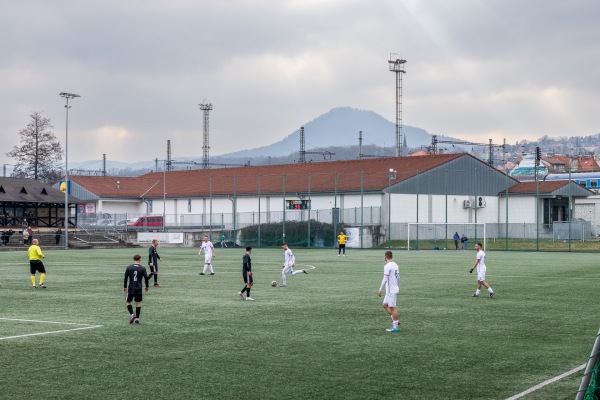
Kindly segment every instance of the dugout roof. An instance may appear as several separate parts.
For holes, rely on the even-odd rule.
[[[23,205],[29,207],[51,205],[60,205],[64,206],[64,193],[54,188],[50,185],[36,180],[25,178],[0,177],[0,206],[4,206]],[[74,204],[81,203],[79,199],[69,195],[69,203]]]

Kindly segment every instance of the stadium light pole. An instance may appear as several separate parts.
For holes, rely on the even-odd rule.
[[[66,111],[66,121],[65,148],[65,200],[64,209],[65,207],[64,225],[65,237],[64,244],[66,251],[68,248],[68,230],[69,210],[68,199],[69,191],[68,168],[68,127],[69,103],[69,99],[72,99],[80,97],[80,95],[66,92],[62,92],[58,95],[66,99],[66,103],[65,107]]]
[[[396,173],[397,171],[392,168],[390,168],[388,172],[388,248],[392,247],[391,246],[391,181],[392,179],[396,179]]]

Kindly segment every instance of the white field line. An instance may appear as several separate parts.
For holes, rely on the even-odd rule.
[[[586,368],[586,363],[575,368],[560,375],[543,382],[526,390],[511,397],[505,400],[514,400],[518,399],[543,387],[553,383],[557,381],[573,374]]]
[[[93,329],[102,327],[102,325],[96,325],[77,323],[62,322],[54,321],[32,320],[23,319],[5,318],[0,318],[0,320],[9,321],[41,323],[80,326],[75,328],[52,331],[41,332],[19,335],[3,337],[0,337],[0,340],[5,340],[12,339],[35,336],[47,335],[52,334],[63,333],[82,330]]]

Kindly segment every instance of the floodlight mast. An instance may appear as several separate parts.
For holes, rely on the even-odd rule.
[[[210,103],[203,103],[198,105],[203,112],[203,156],[202,169],[210,169],[209,152],[209,112],[213,109],[213,105]]]
[[[68,112],[70,107],[69,104],[69,99],[77,98],[82,96],[72,93],[62,92],[58,95],[66,99],[66,103],[65,107],[66,111],[66,119],[65,152],[65,200],[64,209],[65,207],[64,224],[65,236],[64,245],[65,249],[68,249],[68,231],[69,211],[68,198],[69,192],[68,169]]]
[[[396,149],[395,156],[400,158],[403,154],[403,146],[402,123],[402,75],[407,72],[404,69],[404,64],[408,61],[398,58],[392,61],[391,57],[398,54],[393,53],[390,54],[389,67],[389,71],[396,73]]]

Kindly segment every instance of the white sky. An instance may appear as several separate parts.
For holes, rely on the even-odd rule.
[[[403,123],[439,133],[476,141],[536,139],[544,135],[555,136],[591,135],[599,132],[600,76],[597,71],[600,57],[600,3],[596,0],[227,0],[117,0],[0,0],[0,163],[12,162],[4,154],[18,143],[18,130],[26,126],[31,111],[40,111],[53,122],[57,136],[64,147],[65,123],[64,99],[57,94],[64,91],[82,95],[73,101],[69,116],[69,161],[100,159],[105,152],[109,160],[138,161],[166,157],[166,140],[171,139],[173,157],[202,155],[202,114],[197,104],[205,101],[214,104],[210,116],[211,156],[268,144],[283,138],[303,124],[337,106],[372,110],[395,121],[395,76],[387,70],[390,53],[399,53],[407,61],[403,84]]]

